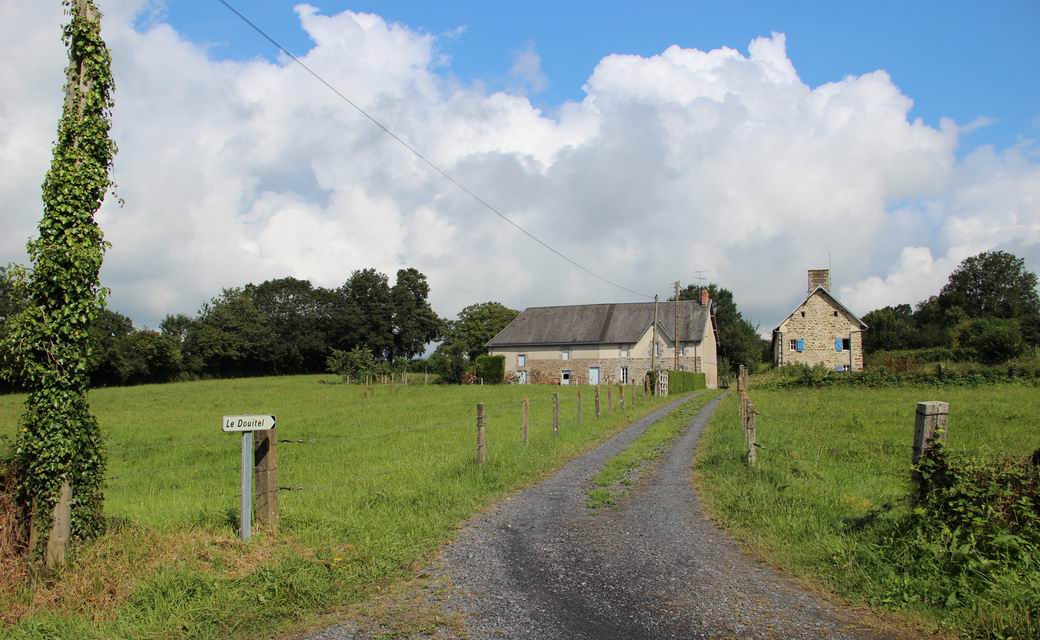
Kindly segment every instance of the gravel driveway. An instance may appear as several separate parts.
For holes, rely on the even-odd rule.
[[[690,484],[693,453],[702,430],[721,399],[716,399],[699,413],[676,443],[621,501],[617,509],[588,510],[585,505],[591,479],[602,465],[677,404],[661,409],[565,467],[550,479],[518,493],[490,512],[471,521],[446,549],[437,568],[462,592],[449,607],[465,612],[470,638],[592,639],[753,638],[899,638],[866,628],[862,620],[785,581],[764,564],[748,557],[719,529],[702,514],[700,500]]]

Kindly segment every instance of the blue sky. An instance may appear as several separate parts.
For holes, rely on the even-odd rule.
[[[879,69],[887,70],[898,87],[915,101],[912,115],[935,127],[943,116],[966,124],[984,116],[992,122],[963,139],[960,154],[986,143],[1006,147],[1024,138],[1035,138],[1040,131],[1040,44],[1035,32],[1040,23],[1040,2],[1025,0],[994,2],[725,2],[709,3],[627,2],[565,3],[534,0],[525,3],[368,1],[332,2],[315,0],[309,3],[330,14],[346,9],[378,13],[385,18],[440,37],[439,49],[451,59],[446,70],[466,82],[478,81],[493,89],[505,85],[515,54],[533,45],[549,83],[545,90],[530,97],[535,105],[550,113],[564,101],[582,98],[582,85],[599,60],[610,53],[657,54],[672,44],[704,50],[727,46],[743,51],[753,38],[776,31],[787,33],[788,54],[803,80],[812,86]],[[193,41],[209,43],[212,56],[223,58],[275,57],[271,47],[214,0],[168,0],[164,19]],[[304,52],[311,46],[292,9],[296,2],[278,0],[251,4],[240,0],[233,3],[294,52]],[[462,34],[449,36],[462,26]]]

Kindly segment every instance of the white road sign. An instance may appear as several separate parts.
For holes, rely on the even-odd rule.
[[[276,420],[274,415],[243,415],[239,416],[224,416],[222,420],[222,431],[227,432],[240,432],[270,430],[275,428]]]

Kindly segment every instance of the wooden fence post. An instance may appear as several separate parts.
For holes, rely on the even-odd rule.
[[[583,409],[581,387],[579,386],[577,390],[577,419],[578,425],[583,425]]]
[[[752,403],[748,400],[746,414],[745,430],[748,449],[747,458],[748,464],[752,466],[756,463],[757,459],[756,411]]]
[[[598,420],[601,414],[600,399],[600,387],[598,383],[595,387],[595,396],[594,401],[595,416]]]
[[[528,443],[528,427],[529,405],[529,399],[526,395],[521,402],[521,430],[522,444],[526,447]]]
[[[916,403],[915,429],[912,453],[912,463],[915,468],[912,472],[912,482],[913,486],[911,499],[915,504],[924,498],[923,478],[916,468],[923,456],[932,446],[936,440],[945,445],[947,438],[948,425],[949,403],[940,401],[926,401]]]
[[[279,506],[277,460],[277,435],[275,430],[254,432],[254,465],[256,482],[255,509],[257,520],[274,533],[279,529]]]
[[[613,411],[613,400],[612,385],[608,384],[606,388],[607,395],[607,399],[608,411],[612,413]]]
[[[559,393],[554,393],[553,398],[552,418],[553,422],[553,431],[557,434],[559,433],[560,419],[560,414]]]
[[[738,369],[737,385],[737,389],[738,393],[745,391],[744,384],[744,375],[745,365],[741,364]]]
[[[485,413],[483,403],[477,403],[477,462],[484,465],[486,457]]]
[[[619,405],[622,412],[624,412],[625,408],[624,384],[618,384],[619,394]]]

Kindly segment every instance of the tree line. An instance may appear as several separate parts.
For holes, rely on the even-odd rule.
[[[225,289],[193,314],[168,314],[156,329],[135,327],[129,316],[104,307],[89,325],[91,346],[88,367],[92,387],[164,382],[183,379],[337,372],[358,376],[380,372],[424,369],[450,382],[461,382],[474,370],[476,358],[485,352],[484,344],[519,313],[495,301],[466,306],[454,321],[439,317],[429,303],[430,286],[425,275],[413,268],[400,269],[392,285],[387,275],[372,268],[354,271],[344,284],[335,288],[316,287],[306,280],[289,277]],[[0,267],[0,339],[14,316],[27,307],[28,299],[18,281],[25,271],[15,267]],[[418,360],[432,343],[441,343],[429,360]],[[2,388],[12,391],[17,385],[9,379]]]
[[[902,304],[875,309],[862,317],[870,329],[864,333],[864,350],[868,352],[914,349],[937,349],[947,358],[995,363],[1003,362],[1040,348],[1040,299],[1037,292],[1038,276],[1026,269],[1024,259],[1003,251],[982,252],[961,262],[938,293],[914,305]]]

